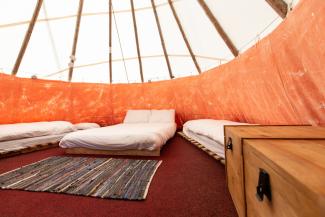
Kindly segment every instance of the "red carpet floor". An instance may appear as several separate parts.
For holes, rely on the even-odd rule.
[[[216,161],[205,153],[178,136],[175,136],[164,148],[160,158],[163,162],[153,179],[149,189],[148,195],[146,201],[133,201],[111,200],[51,193],[18,191],[14,190],[0,190],[0,217],[22,216],[35,217],[40,216],[44,217],[57,216],[76,216],[80,217],[87,216],[96,216],[100,217],[109,216],[123,216],[134,217],[138,216],[147,217],[193,216],[207,216],[230,217],[237,216],[233,203],[226,187],[224,166]],[[0,173],[2,173],[16,168],[54,155],[64,155],[63,151],[58,148],[54,148],[9,158],[0,159]]]

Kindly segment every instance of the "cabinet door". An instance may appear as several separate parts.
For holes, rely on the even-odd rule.
[[[244,161],[245,179],[245,190],[247,209],[247,216],[252,217],[310,217],[308,216],[318,217],[322,216],[320,207],[317,204],[317,202],[302,191],[299,186],[288,181],[288,177],[283,177],[283,171],[280,172],[278,168],[274,168],[265,157],[258,152],[251,146],[245,142],[243,148],[245,163]],[[270,195],[268,198],[265,194],[262,201],[257,194],[257,187],[259,183],[260,174],[261,170],[267,173],[269,178],[269,183],[263,186],[269,185]],[[266,145],[265,141],[261,141],[260,146]],[[284,154],[290,154],[289,152]]]
[[[235,135],[234,135],[226,130],[226,145],[225,150],[226,161],[227,185],[237,211],[239,217],[243,217],[246,216],[245,199],[244,190],[243,169],[242,148],[241,139]],[[227,144],[233,146],[227,148]]]

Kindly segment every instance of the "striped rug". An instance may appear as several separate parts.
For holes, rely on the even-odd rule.
[[[95,197],[130,200],[145,200],[150,183],[157,169],[162,161],[152,160],[120,159],[108,158],[69,157],[54,156],[25,166],[0,175],[0,189],[17,189],[29,191],[36,191],[62,193]]]

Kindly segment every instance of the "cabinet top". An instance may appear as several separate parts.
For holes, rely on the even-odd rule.
[[[307,139],[311,138],[316,139],[325,139],[325,127],[305,126],[264,126],[248,125],[242,126],[225,126],[225,135],[231,134],[237,137],[244,138],[280,138],[278,139],[284,138],[288,138]]]

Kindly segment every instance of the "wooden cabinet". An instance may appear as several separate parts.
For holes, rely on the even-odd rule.
[[[247,210],[247,216],[252,217],[319,217],[325,216],[325,140],[244,140],[243,152],[245,157],[244,164],[245,191]],[[261,175],[268,178],[259,182]],[[257,185],[261,188],[258,193]]]
[[[254,139],[317,139],[325,139],[325,127],[297,126],[225,126],[225,148],[227,181],[229,191],[235,205],[239,217],[243,217],[246,216],[247,210],[247,199],[245,189],[245,171],[244,164],[245,158],[243,148],[244,141]]]

